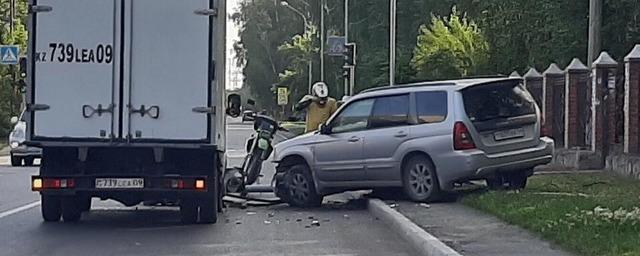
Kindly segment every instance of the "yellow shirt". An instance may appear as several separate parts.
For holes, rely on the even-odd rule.
[[[337,108],[337,101],[334,99],[329,97],[324,105],[320,105],[320,104],[314,101],[308,107],[307,111],[306,128],[306,132],[312,132],[318,130],[319,125],[324,123],[336,112]]]

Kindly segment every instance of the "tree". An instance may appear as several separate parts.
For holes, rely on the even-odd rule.
[[[411,64],[417,73],[417,77],[421,79],[449,79],[463,77],[481,73],[486,67],[489,55],[488,56],[489,44],[476,24],[459,13],[454,6],[450,16],[443,18],[432,15],[431,24],[421,26],[420,31]]]
[[[279,74],[279,86],[289,87],[291,93],[290,96],[292,100],[300,99],[306,94],[308,93],[308,67],[308,63],[314,59],[318,52],[318,48],[315,44],[315,39],[317,36],[317,28],[311,24],[302,35],[294,35],[290,42],[286,42],[278,48],[279,52],[285,55],[286,59],[289,63],[284,71]]]
[[[18,86],[14,81],[13,77],[17,77],[17,68],[10,68],[6,66],[0,66],[0,138],[6,138],[11,130],[11,125],[9,122],[10,116],[19,115],[21,99],[21,94]],[[27,41],[27,31],[25,26],[27,15],[27,0],[18,0],[16,3],[16,14],[14,22],[14,30],[11,34],[8,19],[10,16],[10,5],[9,1],[4,1],[0,2],[0,17],[4,17],[1,22],[0,33],[1,44],[15,44],[19,45],[22,53],[26,53]]]

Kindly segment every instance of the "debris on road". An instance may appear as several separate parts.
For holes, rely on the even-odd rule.
[[[429,209],[431,206],[429,204],[425,203],[421,203],[417,205],[419,205],[419,206]]]

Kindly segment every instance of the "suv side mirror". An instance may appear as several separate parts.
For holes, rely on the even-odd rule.
[[[236,117],[240,116],[241,112],[241,96],[237,94],[230,94],[227,99],[227,103],[226,114],[232,117]]]
[[[331,126],[328,125],[324,123],[319,126],[319,128],[320,134],[327,135],[331,134]]]
[[[19,120],[17,116],[14,116],[10,118],[10,122],[11,124],[15,124],[18,123]]]

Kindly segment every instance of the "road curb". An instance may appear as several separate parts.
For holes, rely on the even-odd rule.
[[[428,256],[461,256],[461,254],[457,252],[424,230],[400,213],[388,206],[386,203],[379,199],[369,199],[368,204],[368,211],[373,215],[387,224],[416,250],[419,255]]]

